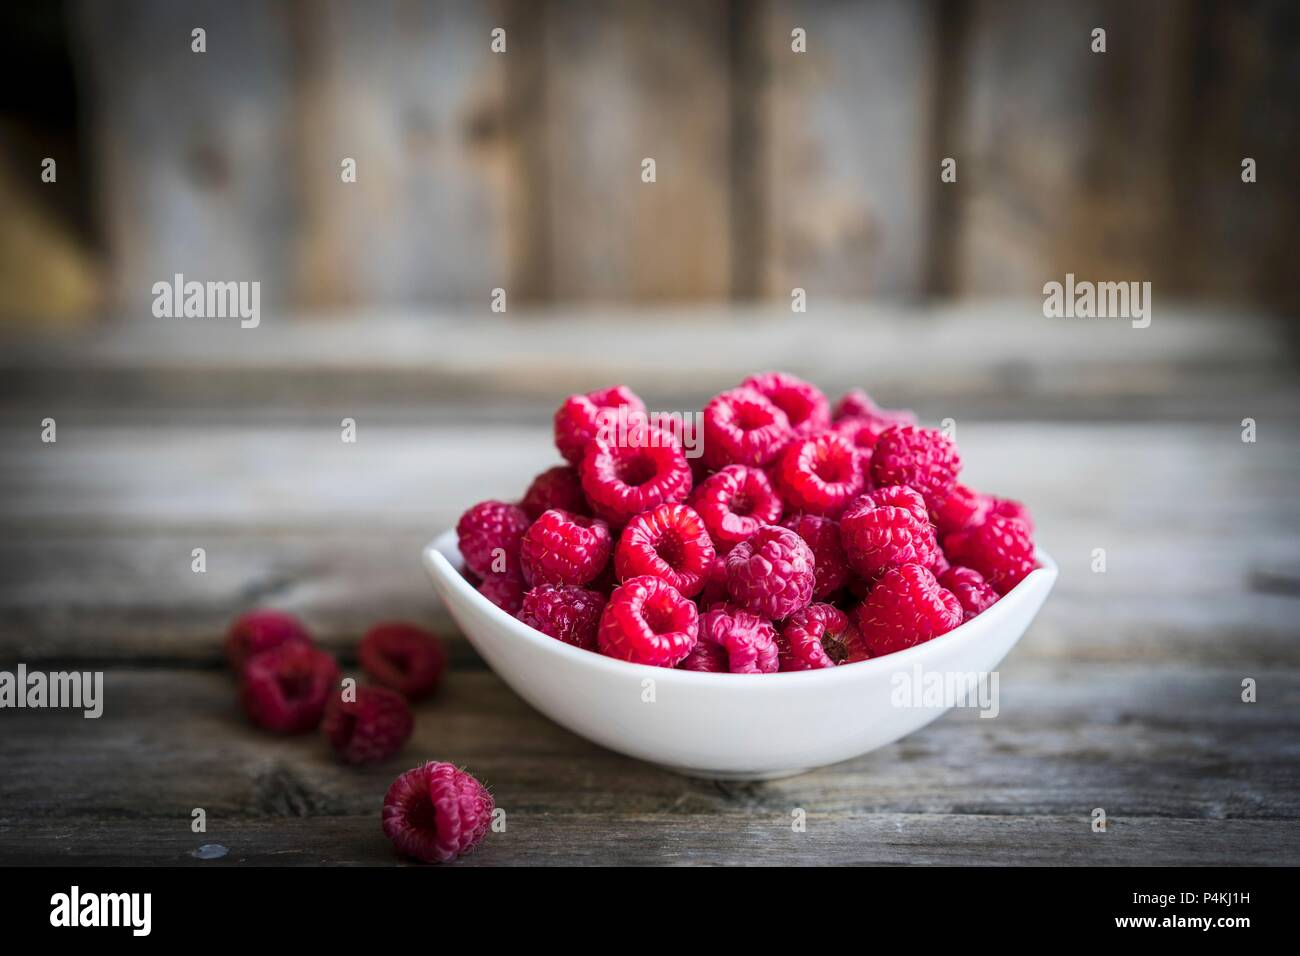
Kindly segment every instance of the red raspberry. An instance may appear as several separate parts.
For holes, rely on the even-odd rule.
[[[301,733],[315,729],[319,724],[329,697],[338,691],[339,670],[332,656],[301,641],[289,641],[246,660],[241,677],[241,699],[247,715],[258,726],[281,733]]]
[[[760,393],[785,413],[793,433],[797,436],[810,436],[828,428],[831,423],[829,402],[824,394],[813,385],[791,374],[782,372],[769,372],[751,376],[741,383],[741,388],[750,388]]]
[[[631,519],[621,534],[614,556],[616,573],[620,580],[645,575],[660,577],[672,584],[685,598],[700,593],[716,555],[715,550],[704,522],[694,510],[684,505],[665,504]]]
[[[742,609],[773,620],[782,619],[810,602],[815,583],[815,558],[810,548],[798,534],[788,529],[773,524],[762,528],[747,540],[736,545],[727,556],[728,591],[733,601]]]
[[[548,584],[583,585],[595,579],[609,560],[612,544],[608,525],[602,520],[574,515],[554,509],[544,513],[530,526],[523,539],[520,551],[524,578],[529,585]]]
[[[875,486],[906,485],[919,491],[929,507],[938,507],[952,490],[962,463],[953,442],[939,431],[907,425],[897,425],[888,429],[879,437],[873,450],[871,466],[871,478]]]
[[[1032,536],[1035,526],[1027,506],[1018,501],[990,496],[985,496],[984,500],[988,505],[989,513],[1009,518],[1019,519]]]
[[[773,489],[770,480],[762,469],[741,465],[729,465],[704,479],[693,491],[690,503],[704,521],[717,551],[726,552],[737,543],[747,538],[764,525],[776,522],[783,512],[783,503]]]
[[[375,682],[392,689],[412,700],[423,698],[432,693],[441,681],[446,665],[446,653],[440,640],[433,634],[415,625],[401,622],[384,622],[372,626],[361,640],[358,651],[360,665]]]
[[[281,611],[262,609],[248,612],[238,617],[230,627],[225,642],[225,652],[231,667],[238,673],[250,657],[289,642],[313,643],[306,629],[295,616]]]
[[[482,840],[489,828],[494,810],[493,798],[483,785],[472,776],[448,763],[432,761],[398,776],[385,795],[382,818],[384,832],[402,854],[426,863],[444,863],[466,853]]]
[[[590,515],[589,506],[583,493],[577,468],[562,465],[553,467],[537,475],[533,480],[519,504],[533,521],[547,510],[556,509],[580,515]]]
[[[696,598],[696,602],[701,609],[708,610],[720,603],[726,603],[729,599],[727,588],[727,577],[725,556],[716,553],[714,559],[710,566],[703,588]]]
[[[963,609],[963,622],[970,620],[990,607],[999,600],[999,596],[978,572],[970,568],[959,566],[952,566],[937,577],[940,585],[949,590],[957,597]]]
[[[642,576],[628,580],[614,590],[603,612],[598,633],[598,645],[602,654],[636,663],[673,667],[689,653],[697,641],[698,627],[698,612],[694,604],[683,596],[664,579],[651,576]]]
[[[629,432],[627,445],[615,445],[598,440],[591,442],[581,466],[581,476],[583,489],[595,513],[609,522],[612,528],[620,528],[636,515],[662,504],[683,502],[689,494],[693,479],[691,471],[680,445],[670,432],[654,428],[643,428]]]
[[[980,524],[948,536],[944,542],[944,549],[951,563],[971,568],[979,572],[998,594],[1004,595],[1024,579],[1035,566],[1033,542],[1029,531],[1021,520],[993,514]]]
[[[603,594],[576,586],[543,584],[525,593],[518,617],[522,622],[543,633],[565,643],[591,651],[597,651],[597,631],[606,600]]]
[[[940,586],[930,571],[917,564],[907,564],[889,570],[873,588],[867,598],[855,612],[854,620],[872,656],[877,657],[905,649],[930,640],[951,630],[962,622],[962,607],[956,596]]]
[[[324,715],[322,729],[336,752],[347,764],[362,764],[381,761],[398,752],[409,738],[413,729],[413,718],[406,698],[396,691],[385,687],[357,687],[355,701],[343,701],[338,693],[332,697]]]
[[[781,672],[827,668],[846,663],[852,663],[868,659],[871,655],[863,640],[847,614],[829,604],[815,603],[793,614],[782,627],[779,640]]]
[[[973,524],[983,521],[989,510],[988,501],[985,496],[979,494],[963,484],[957,483],[934,511],[934,521],[939,535],[946,535],[963,529]]]
[[[729,672],[730,662],[726,649],[720,645],[700,639],[685,658],[677,665],[677,669],[700,672],[723,673]]]
[[[555,443],[562,456],[574,466],[582,461],[588,444],[598,435],[602,428],[616,425],[618,408],[626,407],[631,422],[643,421],[646,409],[643,401],[626,386],[613,386],[608,388],[569,396],[556,412],[554,420]]]
[[[716,395],[703,409],[703,459],[710,469],[720,469],[730,464],[763,466],[772,462],[792,436],[788,419],[785,413],[761,394],[751,389],[737,389]]]
[[[857,499],[841,517],[840,528],[843,545],[850,566],[860,575],[869,580],[877,578],[888,569],[910,563],[916,563],[926,567],[933,565],[940,553],[933,527],[930,523],[925,504],[920,495],[910,487],[892,486],[878,489]]]
[[[852,389],[838,400],[834,408],[833,421],[837,423],[844,419],[857,418],[871,419],[879,423],[883,428],[896,424],[916,424],[916,416],[912,411],[903,409],[896,410],[882,409],[862,389]]]
[[[770,621],[732,606],[724,606],[708,611],[700,617],[698,649],[701,645],[720,649],[725,655],[725,664],[717,670],[733,673],[773,673],[778,670],[779,658],[775,630]],[[719,662],[716,651],[706,650],[699,655],[688,669],[712,669]],[[707,668],[697,665],[707,660]]]
[[[843,586],[848,578],[849,570],[842,545],[839,525],[833,519],[812,515],[796,515],[784,521],[783,525],[799,534],[812,550],[815,561],[815,583],[812,601],[823,601]]]
[[[495,605],[513,616],[518,613],[522,605],[522,600],[526,587],[522,580],[513,577],[497,576],[483,580],[477,587],[478,592]]]
[[[842,436],[832,432],[825,432],[812,438],[790,443],[782,454],[777,470],[777,486],[786,505],[790,510],[837,517],[855,497],[862,493],[865,483],[859,456],[855,448]]]
[[[530,523],[527,513],[520,507],[500,501],[488,500],[474,505],[462,515],[457,526],[459,548],[467,568],[482,579],[494,577],[521,577],[519,554],[521,540]]]

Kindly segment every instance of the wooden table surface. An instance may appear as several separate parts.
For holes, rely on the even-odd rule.
[[[431,757],[464,765],[491,787],[508,825],[459,865],[578,863],[1300,864],[1300,503],[1295,492],[1300,433],[1293,352],[1280,324],[1258,317],[1169,311],[1145,330],[1043,319],[1032,304],[931,312],[846,308],[814,317],[697,312],[642,315],[634,349],[623,317],[366,316],[304,321],[266,319],[257,331],[204,322],[112,323],[69,339],[9,338],[0,354],[0,668],[103,669],[107,704],[99,721],[62,711],[0,710],[0,863],[390,864],[397,861],[378,824],[383,791],[397,772]],[[517,698],[476,657],[439,606],[419,564],[419,548],[476,499],[518,496],[530,476],[552,462],[547,416],[564,392],[623,379],[663,408],[690,408],[754,368],[784,366],[835,388],[861,382],[888,402],[913,404],[929,422],[953,416],[971,484],[1028,501],[1062,577],[1038,619],[1001,668],[1001,714],[991,721],[957,710],[898,743],[845,763],[779,782],[739,784],[688,779],[602,749],[550,723]],[[340,767],[320,738],[276,739],[246,724],[219,656],[222,631],[234,614],[260,604],[294,610],[355,674],[354,644],[370,622],[393,617],[419,620],[445,634],[454,661],[441,694],[417,707],[415,735],[401,755],[370,769]],[[201,842],[228,846],[224,860],[200,863],[190,855]],[[341,417],[357,419],[357,443],[340,441]],[[40,442],[42,418],[57,419],[57,443]],[[1257,419],[1258,441],[1241,442],[1244,417]],[[206,810],[207,833],[191,832],[192,809]],[[207,550],[206,573],[190,570],[194,547]],[[1258,702],[1240,700],[1246,677],[1258,682]],[[1108,832],[1092,832],[1091,813],[1105,808]],[[1106,549],[1107,572],[1091,571],[1094,548]],[[794,809],[807,812],[806,832],[791,830]]]

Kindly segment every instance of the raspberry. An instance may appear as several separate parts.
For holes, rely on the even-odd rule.
[[[703,672],[724,673],[729,672],[730,666],[729,656],[725,648],[718,644],[700,639],[685,658],[677,665],[677,669]]]
[[[843,550],[839,525],[833,519],[812,515],[796,515],[786,520],[783,525],[799,534],[812,550],[815,563],[815,582],[812,601],[823,601],[844,585],[849,573],[846,556]]]
[[[840,524],[841,537],[848,562],[856,573],[869,580],[877,578],[888,569],[910,563],[916,563],[929,568],[940,554],[933,527],[930,523],[925,504],[920,495],[909,487],[893,486],[878,489],[857,499],[843,514]]]
[[[681,661],[696,644],[698,631],[698,612],[694,604],[683,596],[664,579],[651,576],[642,576],[629,579],[613,591],[602,615],[598,632],[598,645],[602,654],[636,663],[672,667]]]
[[[484,580],[478,585],[477,590],[492,603],[513,616],[519,612],[525,590],[525,586],[522,580],[513,577],[495,576]]]
[[[907,425],[896,425],[886,430],[878,439],[873,450],[871,466],[871,478],[875,486],[906,485],[919,491],[929,507],[939,506],[953,489],[961,464],[955,445],[939,431]]]
[[[444,863],[466,853],[482,840],[489,828],[494,809],[493,798],[483,785],[472,776],[448,763],[432,761],[399,776],[389,788],[384,800],[382,819],[384,832],[402,854],[426,863]]]
[[[831,427],[834,432],[844,437],[857,452],[865,477],[869,479],[871,455],[878,438],[891,424],[880,420],[855,417],[842,419]]]
[[[807,440],[791,442],[781,456],[777,470],[777,486],[787,507],[794,511],[837,517],[853,499],[863,491],[865,482],[857,450],[842,436],[832,432],[825,432]]]
[[[765,466],[773,461],[792,435],[787,415],[761,394],[751,389],[742,388],[722,393],[710,400],[703,409],[703,458],[708,467],[719,470],[730,464]]]
[[[764,525],[776,522],[782,514],[783,504],[773,489],[768,477],[761,469],[742,465],[729,465],[703,480],[692,493],[690,503],[703,520],[716,549],[721,552],[729,551],[735,544],[747,538]]]
[[[963,609],[963,622],[968,621],[989,608],[998,600],[999,596],[978,572],[970,568],[959,566],[953,566],[939,575],[937,579],[940,585],[949,590],[957,597]]]
[[[291,614],[275,610],[263,609],[248,612],[238,617],[230,627],[225,642],[225,652],[231,667],[238,673],[250,657],[289,642],[312,643],[310,636],[300,621]]]
[[[728,591],[734,602],[742,609],[773,620],[782,619],[810,602],[815,582],[815,558],[810,548],[800,536],[790,529],[768,524],[746,540],[736,545],[727,556]]]
[[[603,594],[576,586],[543,584],[525,593],[518,617],[522,622],[539,631],[562,642],[591,651],[597,650],[597,631],[606,600]]]
[[[957,483],[934,511],[934,522],[940,535],[946,535],[963,529],[973,524],[983,521],[989,510],[988,499],[963,484]]]
[[[355,701],[344,701],[337,695],[331,699],[324,716],[322,729],[335,751],[347,764],[362,764],[382,761],[399,751],[410,736],[413,729],[413,718],[405,697],[388,687],[357,687]]]
[[[1032,535],[1035,527],[1028,508],[1022,503],[1016,500],[999,498],[991,496],[984,496],[989,509],[989,513],[1005,517],[1018,519],[1024,524],[1027,531]]]
[[[889,570],[873,588],[867,598],[854,613],[855,623],[872,656],[877,657],[905,649],[930,640],[951,630],[962,622],[962,607],[957,597],[940,586],[929,570],[917,564],[907,564]]]
[[[943,543],[949,561],[978,571],[999,595],[1005,595],[1034,569],[1034,547],[1030,533],[1021,519],[992,515],[980,524],[948,536]]]
[[[457,524],[458,543],[466,568],[483,579],[500,576],[519,578],[521,574],[519,554],[521,540],[530,523],[526,512],[518,506],[493,500],[477,503],[463,514]]]
[[[577,468],[562,465],[553,467],[537,475],[533,480],[519,504],[533,521],[547,510],[556,509],[580,515],[588,515],[590,510],[582,490]]]
[[[698,649],[701,645],[720,649],[725,655],[725,664],[717,670],[733,673],[773,673],[778,670],[779,658],[775,630],[770,621],[732,606],[724,606],[708,611],[700,617]],[[716,651],[706,649],[696,660],[696,665],[707,659],[708,667],[694,666],[688,669],[713,669],[719,661]]]
[[[727,602],[729,598],[727,587],[727,577],[725,556],[716,553],[714,559],[711,564],[702,589],[695,599],[701,609],[708,610],[717,604]]]
[[[824,394],[813,385],[788,373],[778,372],[769,372],[751,376],[741,383],[741,388],[750,388],[760,393],[785,413],[791,429],[796,436],[810,436],[828,428],[831,423],[829,402]]]
[[[553,509],[542,514],[529,528],[523,539],[520,551],[524,578],[529,585],[548,584],[584,585],[594,579],[608,562],[612,546],[609,528],[605,521],[575,515]]]
[[[319,724],[329,697],[337,691],[339,670],[332,656],[304,642],[289,641],[246,660],[241,677],[241,699],[247,715],[258,726],[281,733],[301,733],[315,729]]]
[[[423,698],[432,693],[439,684],[446,666],[446,652],[436,636],[412,624],[400,622],[385,622],[372,626],[361,640],[358,651],[359,662],[366,673],[377,683],[394,690],[411,700]]]
[[[793,614],[783,625],[779,639],[780,671],[792,671],[818,669],[869,659],[871,655],[863,640],[847,614],[829,604],[815,603]]]
[[[660,577],[672,584],[684,597],[691,597],[700,592],[716,555],[715,550],[704,522],[694,510],[684,505],[665,504],[631,519],[621,534],[614,556],[616,573],[620,580],[645,575]]]
[[[626,386],[613,386],[608,388],[582,394],[571,395],[562,404],[554,416],[555,443],[562,456],[573,465],[578,465],[582,460],[588,444],[598,435],[603,426],[612,426],[616,421],[616,414],[619,408],[626,407],[631,421],[643,420],[646,409],[643,401]]]
[[[912,411],[903,409],[895,410],[882,409],[862,389],[852,389],[838,400],[834,408],[833,421],[837,423],[845,419],[862,418],[874,420],[883,428],[896,424],[916,424],[916,416]]]
[[[693,476],[680,445],[670,432],[650,427],[629,431],[627,445],[617,445],[598,440],[591,442],[581,466],[581,477],[583,489],[596,514],[610,523],[611,527],[620,528],[636,515],[662,504],[683,502],[690,492]]]

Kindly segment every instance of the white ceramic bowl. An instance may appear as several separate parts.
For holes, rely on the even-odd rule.
[[[422,556],[436,590],[475,649],[513,690],[546,716],[575,733],[611,749],[691,775],[735,779],[778,778],[854,757],[895,741],[937,719],[948,707],[899,705],[905,682],[936,673],[948,675],[992,672],[1026,630],[1057,580],[1058,568],[1046,554],[1038,552],[1039,567],[990,609],[945,635],[903,652],[832,669],[762,675],[698,673],[629,663],[574,647],[531,629],[481,596],[458,572],[461,562],[454,531],[448,531],[426,546]]]

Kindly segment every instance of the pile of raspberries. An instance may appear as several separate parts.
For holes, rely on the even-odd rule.
[[[456,526],[466,577],[492,602],[539,631],[567,644],[636,663],[708,672],[765,673],[826,668],[878,657],[931,640],[986,610],[1035,568],[1032,520],[1023,504],[982,494],[957,482],[961,461],[955,444],[941,431],[919,427],[911,411],[880,409],[862,390],[852,390],[833,406],[818,388],[786,372],[757,374],[711,399],[702,410],[702,456],[689,460],[676,434],[625,385],[568,397],[554,415],[555,443],[565,462],[537,475],[519,502],[481,501],[463,514]]]

